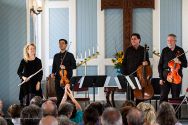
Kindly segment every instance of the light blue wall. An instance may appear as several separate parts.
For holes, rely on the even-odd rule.
[[[123,13],[122,9],[107,9],[109,10],[105,10],[105,57],[108,58],[112,58],[116,52],[117,51],[123,50]]]
[[[63,39],[61,38],[68,40],[69,43],[69,9],[67,8],[51,8],[49,11],[49,57],[52,58],[53,58],[53,57],[56,53],[60,51],[59,48],[59,39]]]
[[[181,46],[182,44],[182,0],[161,0],[160,3],[160,35],[160,41],[161,49],[165,47],[166,47],[166,43],[167,35],[171,33],[172,33],[176,34],[177,38],[177,45]]]
[[[152,52],[153,44],[152,46],[153,40],[152,42],[153,37],[151,36],[153,36],[152,31],[153,24],[152,21],[153,23],[152,13],[152,9],[146,9],[143,8],[139,9],[134,9],[133,12],[133,32],[138,33],[141,35],[141,44],[143,47],[146,43],[149,47],[149,53],[151,58],[152,54]]]
[[[13,103],[18,102],[19,92],[19,87],[17,86],[20,82],[20,81],[17,74],[17,69],[22,58],[22,49],[26,42],[26,2],[22,0],[0,0],[0,18],[1,16],[0,23],[0,44],[1,42],[0,48],[1,52],[0,53],[0,59],[1,57],[0,66],[1,66],[0,71],[0,97],[4,102],[6,108],[9,104]]]
[[[76,0],[76,27],[77,31],[76,32],[77,48],[77,54],[80,54],[85,55],[85,51],[87,51],[87,57],[88,55],[88,49],[92,50],[93,46],[95,48],[95,52],[96,52],[97,44],[97,0]]]
[[[114,54],[116,51],[123,50],[123,10],[121,9],[107,9],[109,10],[105,10],[105,57],[108,58],[112,58]],[[133,32],[139,33],[141,36],[142,40],[141,45],[147,44],[151,49],[152,47],[152,9],[134,9],[133,12]],[[152,52],[151,50],[150,54]]]

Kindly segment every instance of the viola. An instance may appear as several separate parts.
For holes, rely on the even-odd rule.
[[[154,94],[153,85],[152,87],[150,79],[152,75],[152,70],[150,66],[148,65],[142,66],[144,65],[140,65],[137,69],[136,74],[137,72],[137,76],[141,85],[142,90],[141,88],[141,90],[137,88],[133,91],[134,95],[135,98],[141,100],[146,100],[152,98]],[[146,55],[149,48],[146,44],[145,46],[144,53],[144,61],[146,61]]]
[[[60,70],[59,73],[61,79],[60,80],[60,86],[64,87],[65,86],[70,83],[69,79],[67,77],[67,70],[63,69],[65,70]]]
[[[172,60],[168,62],[168,66],[170,69],[170,71],[167,76],[167,81],[172,83],[179,84],[181,83],[182,79],[180,75],[179,76],[178,72],[180,68],[181,67],[179,63],[175,63],[175,62],[176,61]]]

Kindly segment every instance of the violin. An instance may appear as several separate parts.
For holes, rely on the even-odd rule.
[[[136,74],[137,72],[137,76],[138,78],[142,89],[141,90],[137,88],[133,91],[134,95],[135,98],[141,100],[146,100],[152,98],[154,94],[153,85],[152,87],[150,79],[152,75],[152,70],[150,66],[148,65],[140,65],[137,69]],[[146,61],[146,56],[147,52],[149,49],[150,48],[146,45],[145,44],[144,55],[144,61]]]
[[[173,60],[172,60],[168,62],[168,66],[170,69],[170,71],[167,76],[167,81],[171,83],[178,84],[180,84],[182,80],[181,76],[178,74],[178,72],[181,67],[179,63],[177,63]]]
[[[70,83],[69,79],[67,77],[67,70],[63,69],[65,70],[60,70],[59,73],[61,79],[60,80],[60,86],[64,87],[65,86]]]

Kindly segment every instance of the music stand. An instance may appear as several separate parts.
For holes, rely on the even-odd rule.
[[[126,89],[127,91],[127,86],[126,77],[125,79],[124,75],[118,75],[117,77],[119,81],[119,83],[116,81],[117,86],[120,86],[117,84],[120,84],[121,88],[118,89]]]
[[[84,80],[81,86],[82,87],[92,87],[93,89],[93,100],[95,103],[95,87],[103,87],[107,77],[107,75],[100,75],[96,76],[86,76],[85,75]]]
[[[136,88],[142,89],[141,88],[140,84],[138,80],[135,76],[131,75],[127,76],[123,75],[118,75],[117,77],[122,88],[126,89],[127,94],[126,95],[127,100],[130,100],[131,98],[131,90],[129,88],[133,89],[134,90]]]
[[[179,105],[179,107],[178,105],[175,109],[176,114],[177,112],[184,102],[185,103],[188,105],[188,89],[187,87],[186,92],[183,99]]]
[[[73,78],[72,76],[70,80],[71,86],[73,89],[74,87],[74,85],[79,82],[82,77],[83,76],[73,76]],[[74,91],[74,89],[72,90]]]

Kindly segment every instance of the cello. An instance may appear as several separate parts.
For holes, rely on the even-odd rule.
[[[147,100],[153,97],[154,93],[153,86],[152,87],[150,79],[152,75],[152,70],[150,66],[148,65],[140,65],[137,69],[136,71],[137,75],[138,78],[141,86],[141,89],[137,88],[133,91],[134,95],[135,98],[141,100]],[[149,48],[145,43],[144,54],[144,60],[142,61],[146,61],[146,56],[147,52],[149,49]]]

